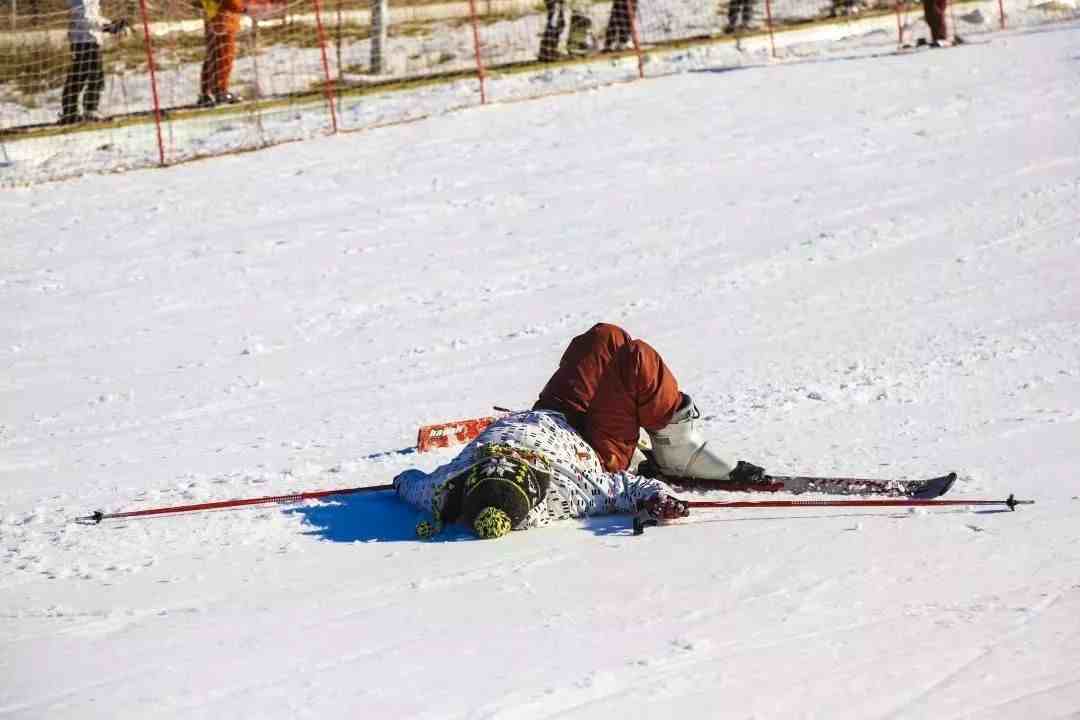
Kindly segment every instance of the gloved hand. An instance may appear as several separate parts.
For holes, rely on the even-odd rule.
[[[116,35],[128,32],[132,29],[128,20],[122,18],[109,22],[102,27],[103,32]]]
[[[689,507],[688,503],[677,498],[662,493],[658,493],[646,499],[637,503],[637,511],[633,520],[633,535],[642,535],[646,526],[653,526],[658,524],[660,520],[670,520],[689,516]]]
[[[662,493],[658,493],[643,501],[639,501],[638,506],[639,511],[644,510],[653,520],[670,520],[689,516],[689,507],[686,501]]]

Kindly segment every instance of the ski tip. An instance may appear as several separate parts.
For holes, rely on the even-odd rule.
[[[949,474],[927,481],[925,485],[917,492],[910,496],[914,499],[919,499],[923,500],[939,498],[949,492],[952,488],[956,481],[958,476],[955,472],[950,472]]]
[[[957,472],[949,472],[944,478],[944,483],[941,489],[940,495],[943,495],[950,491],[958,478]]]

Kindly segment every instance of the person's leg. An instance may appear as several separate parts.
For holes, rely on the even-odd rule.
[[[200,103],[212,101],[214,90],[214,79],[216,75],[218,45],[213,20],[208,18],[204,22],[205,53],[201,71],[200,84]]]
[[[594,43],[591,38],[592,19],[586,15],[576,12],[571,13],[570,28],[567,41],[567,53],[572,56],[583,56],[592,51]]]
[[[753,0],[741,0],[741,10],[740,27],[747,29],[752,25],[754,16],[754,7]]]
[[[742,12],[743,0],[730,0],[728,7],[728,23],[725,29],[725,33],[732,33],[736,31],[740,23],[740,19]]]
[[[947,4],[947,0],[923,0],[924,10],[924,17],[931,30],[932,40],[939,41],[947,39],[947,31],[945,15]]]
[[[62,100],[61,123],[67,123],[76,122],[78,118],[79,99],[87,80],[86,53],[86,43],[71,43],[71,61],[62,94]]]
[[[683,394],[679,405],[663,428],[646,428],[651,439],[653,459],[659,472],[668,477],[707,482],[732,480],[733,472],[739,464],[729,453],[721,450],[717,444],[703,438],[698,431],[697,424],[701,414],[689,396]],[[747,466],[745,470],[760,469],[755,466]]]
[[[596,452],[604,468],[611,472],[628,470],[642,427],[648,432],[652,441],[654,459],[660,472],[670,476],[708,481],[728,480],[735,463],[698,435],[696,423],[701,416],[692,400],[680,391],[677,381],[654,348],[644,341],[634,340],[621,328],[608,324],[599,324],[572,340],[560,363],[560,367],[548,382],[534,408],[561,411]]]
[[[105,82],[101,47],[96,44],[88,44],[86,55],[86,88],[83,98],[83,106],[85,115],[89,117],[95,117],[98,109]]]
[[[615,325],[600,323],[572,339],[560,361],[559,367],[546,384],[533,408],[537,410],[552,410],[563,413],[572,426],[580,432],[584,431],[586,413],[592,403],[602,376],[618,349],[632,341],[628,333]]]
[[[592,20],[589,14],[591,4],[585,0],[566,0],[571,15],[567,43],[568,54],[578,56],[586,55],[594,49],[595,42],[592,36]]]
[[[628,21],[628,17],[626,7],[626,0],[613,0],[607,26],[605,32],[605,40],[604,42],[605,50],[611,50],[615,49],[622,44],[623,30]]]
[[[564,13],[564,0],[545,0],[546,12],[547,12],[545,29],[541,38],[541,45],[538,59],[542,61],[550,61],[558,59],[559,55],[558,50],[562,32],[565,26]]]
[[[583,435],[597,453],[606,470],[620,471],[628,468],[639,438],[640,428],[655,432],[665,427],[681,404],[683,396],[676,380],[659,355],[648,343],[640,340],[633,340],[620,346],[600,377],[594,396],[586,411]]]
[[[736,464],[734,458],[700,435],[697,426],[700,414],[692,399],[680,391],[677,382],[657,352],[644,341],[634,340],[619,348],[602,377],[586,416],[583,435],[597,453],[606,470],[617,471],[629,469],[642,427],[651,439],[653,459],[659,471],[669,477],[710,482],[728,481]]]
[[[237,13],[222,10],[215,19],[220,18],[217,29],[218,45],[217,64],[215,69],[214,86],[215,98],[219,100],[227,96],[231,75],[235,61],[236,51],[236,37],[239,31],[242,17]]]

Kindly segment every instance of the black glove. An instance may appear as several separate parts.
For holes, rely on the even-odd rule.
[[[658,493],[646,500],[638,503],[638,510],[644,510],[651,517],[657,520],[670,520],[689,516],[689,507],[686,502],[674,497],[662,493]]]
[[[131,26],[127,19],[118,19],[108,23],[103,26],[102,30],[107,33],[112,34],[120,34],[129,30]]]
[[[689,516],[689,507],[688,503],[677,498],[661,493],[657,493],[649,498],[637,503],[637,513],[634,517],[634,534],[639,535],[643,533],[646,526],[657,525],[660,520],[671,520]]]

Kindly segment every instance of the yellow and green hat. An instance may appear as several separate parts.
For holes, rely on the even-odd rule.
[[[462,504],[462,518],[481,539],[501,537],[522,523],[530,512],[544,500],[550,485],[550,475],[534,468],[512,448],[497,443],[481,448],[481,459],[464,477]]]

